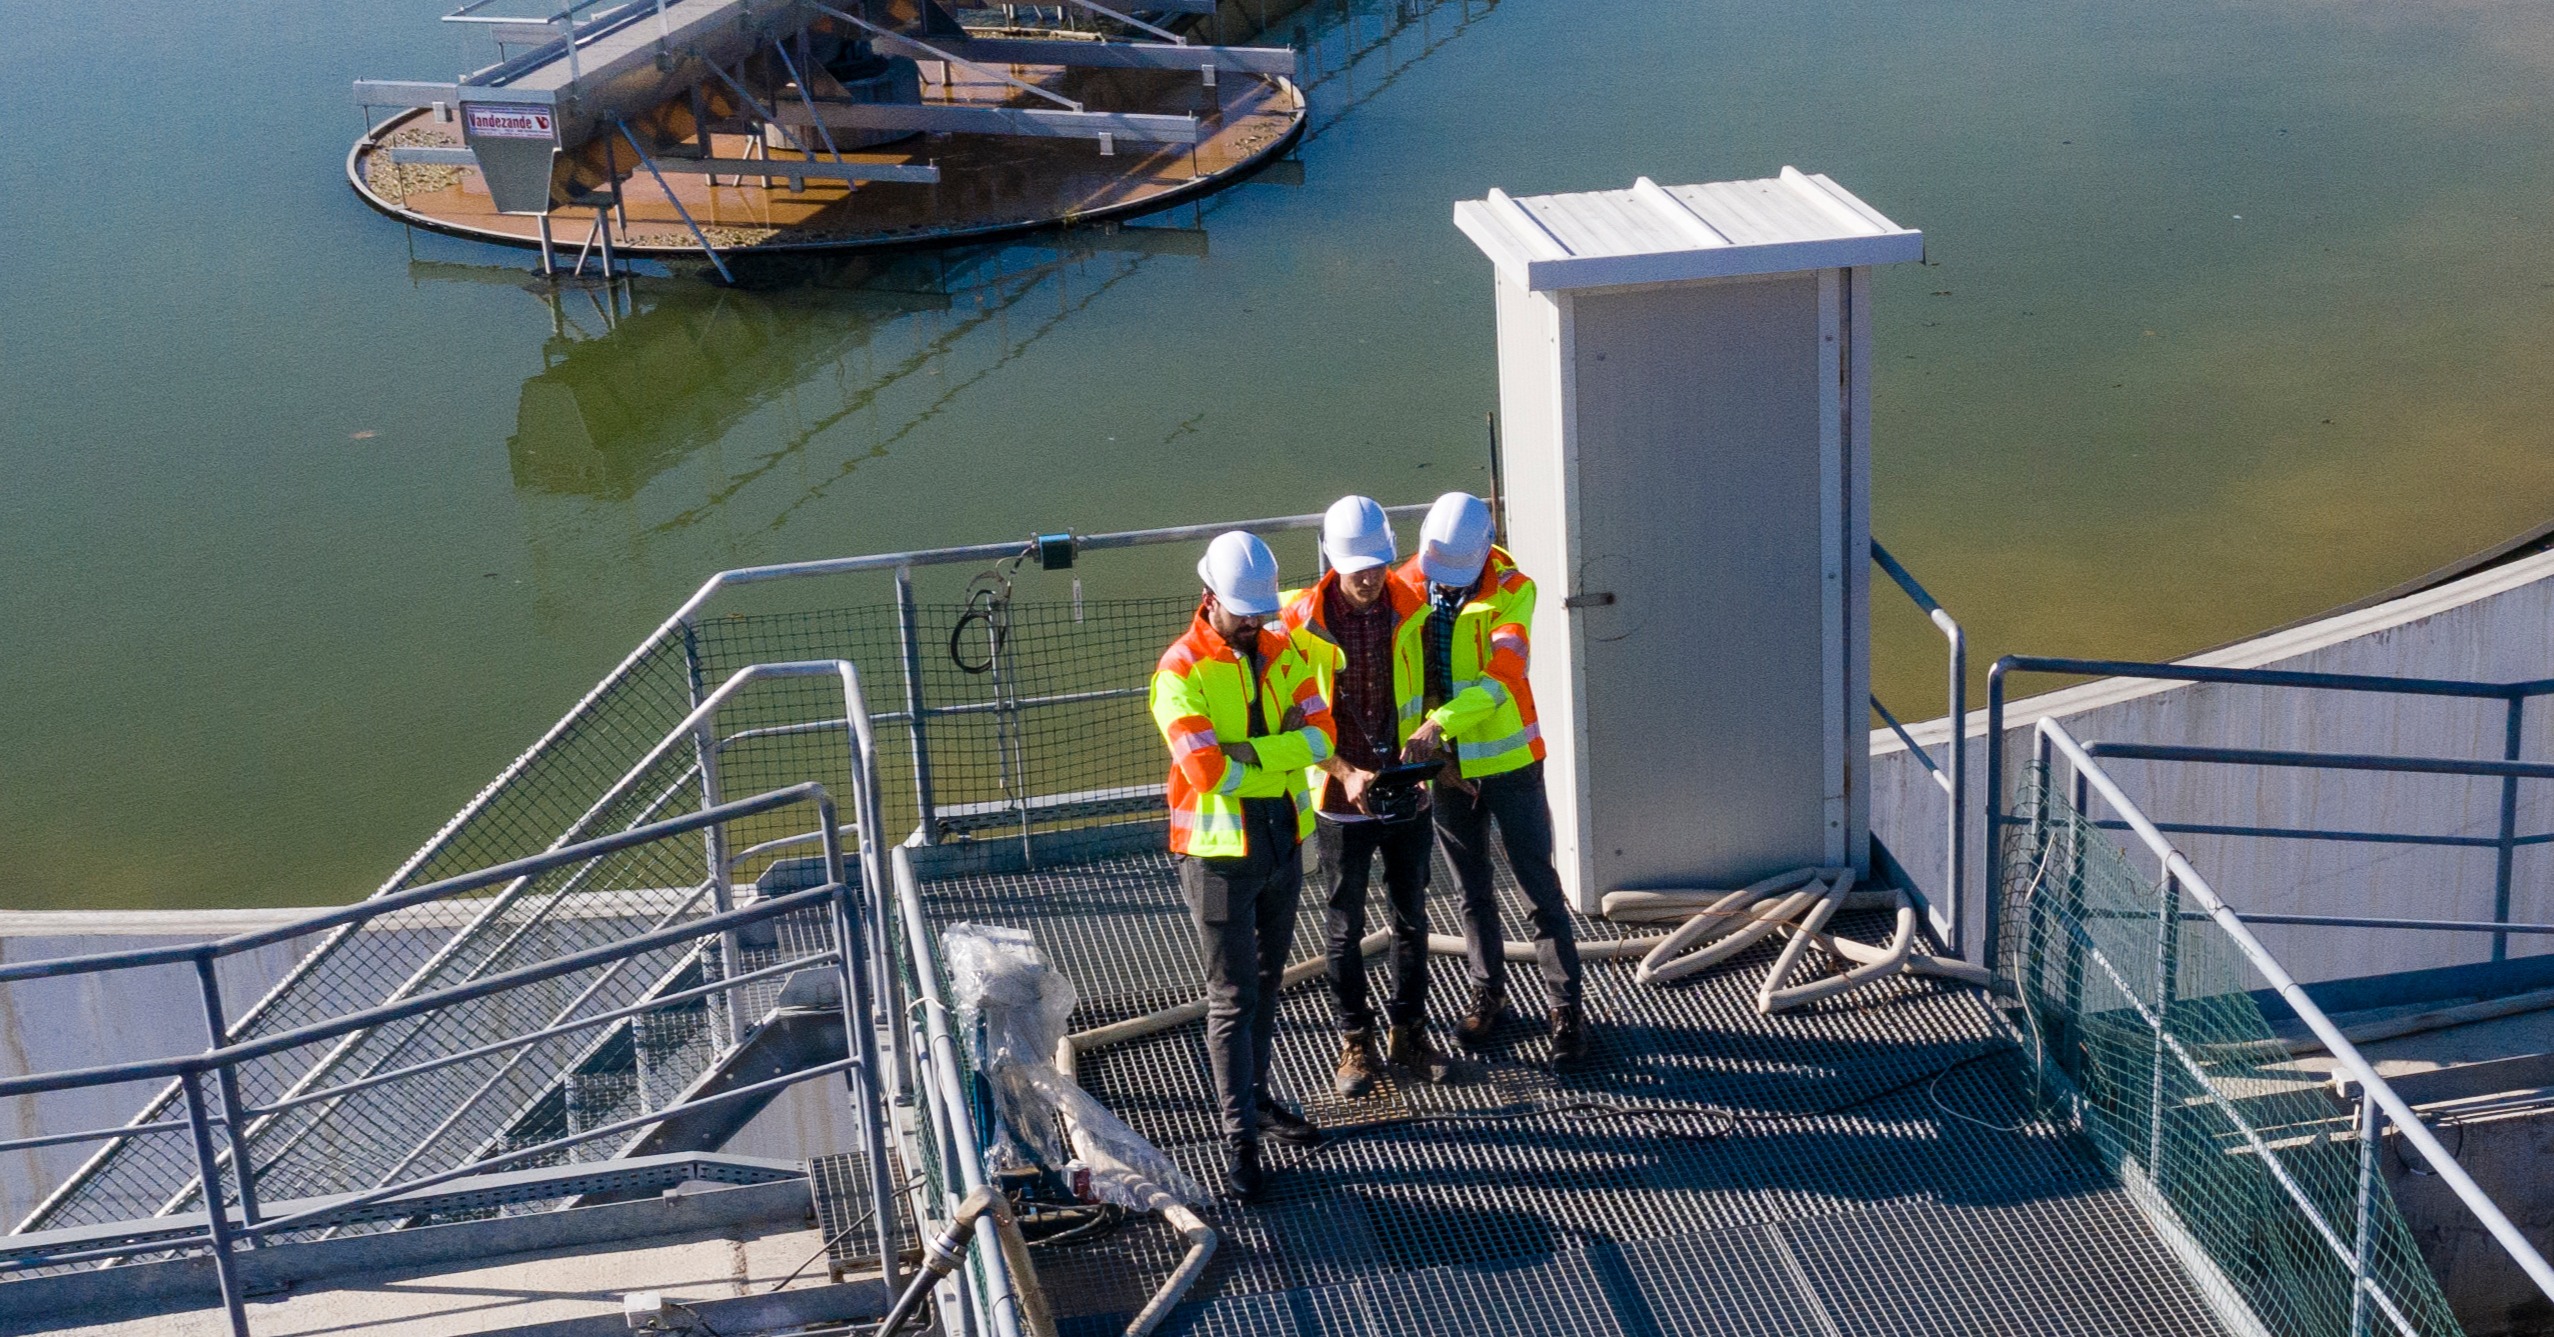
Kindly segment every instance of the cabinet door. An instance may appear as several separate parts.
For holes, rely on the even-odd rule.
[[[1766,873],[1821,860],[1824,849],[1823,762],[1827,732],[1822,689],[1820,284],[1815,273],[1575,295],[1573,316],[1579,537],[1574,630],[1583,657],[1592,852],[1599,892],[1627,887],[1734,886]]]

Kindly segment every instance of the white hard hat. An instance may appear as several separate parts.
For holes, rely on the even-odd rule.
[[[1199,576],[1221,605],[1232,613],[1245,616],[1263,616],[1276,613],[1280,608],[1277,558],[1262,540],[1248,532],[1232,531],[1215,537],[1197,566]]]
[[[1492,544],[1493,528],[1489,509],[1481,499],[1467,493],[1451,492],[1437,498],[1422,526],[1417,557],[1423,574],[1433,584],[1468,587],[1478,579]]]
[[[1322,551],[1332,568],[1344,574],[1389,565],[1397,558],[1396,540],[1387,514],[1377,501],[1361,495],[1350,495],[1335,502],[1325,515],[1321,541]]]

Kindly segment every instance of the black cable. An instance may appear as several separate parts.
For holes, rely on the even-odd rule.
[[[1087,1243],[1114,1233],[1128,1216],[1125,1210],[1112,1203],[1091,1204],[1089,1217],[1072,1225],[1035,1239],[1024,1241],[1031,1248],[1066,1247]]]
[[[824,1257],[837,1244],[876,1215],[876,1205],[874,1201],[860,1216],[823,1241],[813,1255],[803,1262],[787,1276],[773,1286],[768,1293],[775,1293],[792,1283],[819,1259]],[[922,1173],[917,1173],[905,1183],[902,1192],[910,1193],[925,1177]]]
[[[962,671],[971,675],[980,675],[989,672],[1001,650],[1004,639],[1003,629],[995,620],[990,605],[981,607],[972,604],[958,618],[949,638],[948,651],[951,661]],[[989,651],[981,662],[970,662],[964,656],[961,643],[968,626],[978,620],[986,623]],[[990,591],[979,593],[980,599]]]

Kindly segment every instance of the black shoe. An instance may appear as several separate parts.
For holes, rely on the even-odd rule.
[[[1334,1086],[1340,1096],[1351,1099],[1361,1098],[1371,1093],[1382,1075],[1382,1063],[1376,1052],[1371,1030],[1362,1029],[1347,1032],[1335,1067]]]
[[[1329,1139],[1323,1130],[1300,1114],[1270,1099],[1263,1099],[1259,1107],[1259,1123],[1263,1132],[1295,1147],[1307,1149],[1320,1147]]]
[[[1479,1050],[1488,1046],[1504,1015],[1506,1007],[1503,991],[1494,987],[1476,988],[1471,1006],[1457,1024],[1456,1034],[1458,1041],[1468,1049]]]
[[[1573,1003],[1553,1007],[1549,1015],[1551,1057],[1555,1065],[1573,1064],[1584,1056],[1587,1044],[1582,1009]]]
[[[1257,1200],[1263,1192],[1265,1184],[1259,1145],[1255,1139],[1237,1136],[1228,1139],[1228,1158],[1224,1181],[1225,1190],[1232,1198],[1245,1203]]]
[[[1386,1060],[1394,1067],[1432,1083],[1444,1081],[1451,1066],[1445,1055],[1434,1047],[1427,1034],[1424,1023],[1415,1022],[1390,1028]]]

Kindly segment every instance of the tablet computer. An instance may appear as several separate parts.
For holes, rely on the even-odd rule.
[[[1443,770],[1445,763],[1442,759],[1420,763],[1398,763],[1381,769],[1372,783],[1375,787],[1386,787],[1421,784],[1435,778]]]

